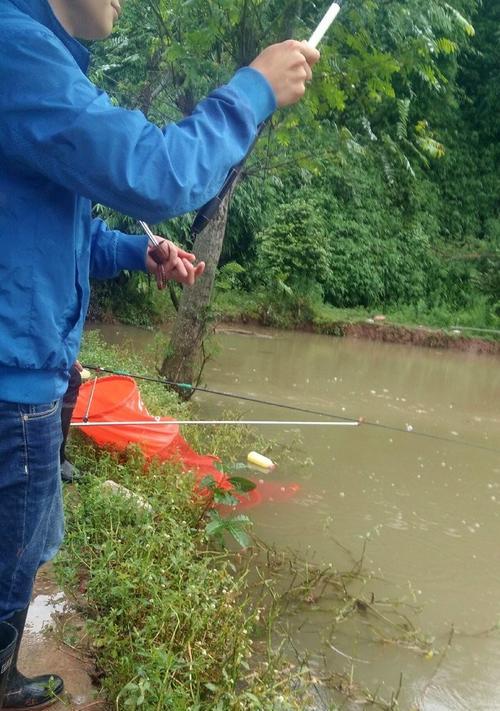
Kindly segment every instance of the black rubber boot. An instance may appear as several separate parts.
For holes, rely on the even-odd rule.
[[[81,480],[82,476],[80,472],[76,469],[72,463],[67,460],[61,461],[61,478],[63,482],[68,483],[73,483]]]
[[[15,651],[17,639],[17,631],[13,626],[6,622],[0,620],[0,710],[3,704],[4,693],[13,659]]]
[[[3,700],[3,711],[14,709],[18,711],[42,708],[56,702],[64,689],[64,682],[59,676],[49,674],[31,678],[27,678],[17,670],[18,655],[28,612],[28,607],[14,614],[8,621],[18,632],[17,642],[10,673],[8,678]]]

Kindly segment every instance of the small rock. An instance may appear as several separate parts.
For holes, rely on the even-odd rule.
[[[143,497],[120,484],[111,480],[107,480],[101,484],[101,488],[115,495],[120,495],[126,498],[130,498],[136,503],[137,507],[150,512],[154,511],[152,507]]]

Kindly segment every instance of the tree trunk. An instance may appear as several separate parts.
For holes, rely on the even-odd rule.
[[[196,238],[193,249],[198,260],[206,262],[205,272],[192,287],[184,287],[182,294],[167,353],[163,361],[160,371],[165,378],[175,382],[196,384],[204,365],[203,344],[209,325],[209,307],[226,227],[231,190],[225,198],[216,216]],[[187,400],[194,392],[181,387],[179,394]]]

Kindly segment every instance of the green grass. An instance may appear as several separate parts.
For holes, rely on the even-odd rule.
[[[267,659],[252,665],[253,644],[251,640],[257,612],[247,597],[245,573],[236,573],[230,554],[211,548],[207,541],[200,507],[192,502],[192,480],[171,465],[154,465],[145,473],[142,458],[130,456],[119,462],[112,456],[83,446],[79,448],[76,463],[87,475],[83,484],[67,496],[67,536],[65,546],[57,561],[58,574],[66,589],[82,591],[77,600],[88,621],[88,629],[106,695],[118,708],[165,709],[300,709],[300,704],[281,690],[283,679],[275,672],[278,668]],[[141,509],[131,500],[103,491],[102,481],[110,477],[138,493],[152,506],[152,512]]]
[[[207,525],[211,520],[204,501],[194,500],[192,478],[173,463],[146,463],[137,448],[121,454],[96,449],[80,432],[71,437],[71,457],[78,469],[86,474],[81,484],[66,491],[67,532],[65,544],[55,563],[58,578],[87,621],[87,631],[105,695],[116,709],[221,711],[228,709],[288,710],[305,708],[304,694],[291,693],[290,671],[280,660],[270,644],[255,650],[253,640],[255,626],[265,627],[255,598],[249,594],[245,556],[230,552],[207,536]],[[195,434],[193,443],[203,452],[217,453],[227,462],[233,461],[252,439],[247,429],[222,427]],[[106,347],[95,332],[87,334],[80,358],[129,371],[142,371],[148,368],[123,349]],[[141,382],[141,394],[153,414],[187,415],[189,407],[159,385]],[[101,484],[109,478],[142,496],[153,510],[142,509],[132,500],[106,491]],[[267,632],[261,629],[260,635],[267,639]]]
[[[490,303],[485,300],[477,299],[475,303],[465,310],[451,310],[446,307],[438,306],[428,310],[420,310],[415,307],[405,307],[389,310],[389,316],[392,322],[404,325],[422,325],[445,330],[455,327],[461,327],[467,335],[481,337],[494,337],[494,331],[500,331],[500,315],[496,314]],[[478,329],[475,335],[474,330]],[[482,328],[486,331],[481,332]]]

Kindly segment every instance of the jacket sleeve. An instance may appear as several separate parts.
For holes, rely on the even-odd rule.
[[[131,270],[146,271],[146,253],[148,241],[147,237],[143,235],[129,235],[116,230],[110,230],[104,221],[97,218],[92,220],[91,231],[91,243],[90,276],[99,279],[113,278],[118,275],[121,270],[126,269]]]
[[[78,194],[134,217],[155,223],[197,208],[217,194],[230,168],[245,156],[255,138],[257,127],[276,107],[274,93],[264,76],[249,67],[239,70],[228,84],[215,91],[197,105],[192,115],[176,124],[171,124],[161,129],[147,121],[142,113],[113,106],[108,97],[90,82],[66,48],[54,34],[42,28],[27,32],[2,33],[0,29],[0,149],[6,157],[17,162]]]

